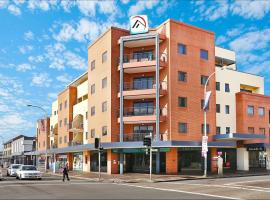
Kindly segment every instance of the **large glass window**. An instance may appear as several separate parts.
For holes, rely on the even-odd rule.
[[[201,49],[200,52],[200,58],[203,59],[208,60],[208,51],[203,49]]]
[[[154,84],[154,78],[152,77],[140,77],[138,78],[134,78],[133,81],[133,88],[136,89],[152,89]]]
[[[250,104],[247,109],[247,111],[248,115],[252,115],[253,117],[254,113],[254,106],[250,106]]]
[[[179,47],[177,49],[179,54],[186,54],[187,53],[186,49],[186,45],[179,43],[177,47]]]
[[[135,102],[134,105],[134,115],[150,115],[154,114],[154,103],[152,102]]]
[[[141,52],[134,52],[133,55],[133,59],[138,62],[141,61],[150,61],[154,60],[154,56],[152,51],[145,51]]]

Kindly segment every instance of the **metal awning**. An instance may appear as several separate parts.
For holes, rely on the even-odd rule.
[[[214,138],[216,140],[220,140],[235,141],[248,140],[261,139],[265,139],[265,135],[261,134],[257,134],[243,133],[232,133],[228,134],[223,134],[215,135]]]

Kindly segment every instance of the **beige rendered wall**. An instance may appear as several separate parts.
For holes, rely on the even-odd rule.
[[[50,123],[51,129],[50,127],[51,132],[50,136],[52,133],[52,127],[53,129],[58,122],[58,100],[57,100],[53,102],[52,105],[52,111],[50,119]],[[54,142],[54,137],[50,137],[50,143],[54,143],[55,141]],[[55,113],[56,111],[56,115]]]
[[[222,70],[221,71],[219,67],[216,67],[216,70],[220,70],[216,73],[216,81],[221,83],[220,84],[220,91],[216,91],[216,103],[220,105],[221,109],[221,113],[217,113],[216,116],[216,120],[217,126],[221,127],[221,134],[226,132],[226,127],[230,127],[231,132],[234,133],[236,132],[236,99],[235,94],[239,92],[240,92],[240,86],[243,85],[252,86],[257,88],[257,90],[253,92],[260,94],[264,94],[264,81],[263,77],[237,71],[226,69]],[[230,91],[229,93],[225,92],[225,83],[229,83],[230,87]],[[225,105],[229,105],[230,107],[230,114],[225,114]]]

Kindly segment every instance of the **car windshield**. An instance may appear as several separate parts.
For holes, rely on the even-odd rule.
[[[36,167],[34,166],[23,166],[22,169],[24,171],[32,171],[36,170]]]
[[[12,169],[17,169],[21,166],[19,165],[14,165],[13,164]]]

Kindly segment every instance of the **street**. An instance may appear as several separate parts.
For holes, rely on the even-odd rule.
[[[96,182],[87,180],[73,179],[69,182],[62,182],[60,177],[46,175],[41,181],[29,180],[17,180],[13,177],[5,177],[5,180],[0,182],[0,199],[269,199],[270,187],[270,176],[253,176],[249,177],[227,178],[213,179],[193,180],[150,183],[145,182],[137,183],[118,183]]]

